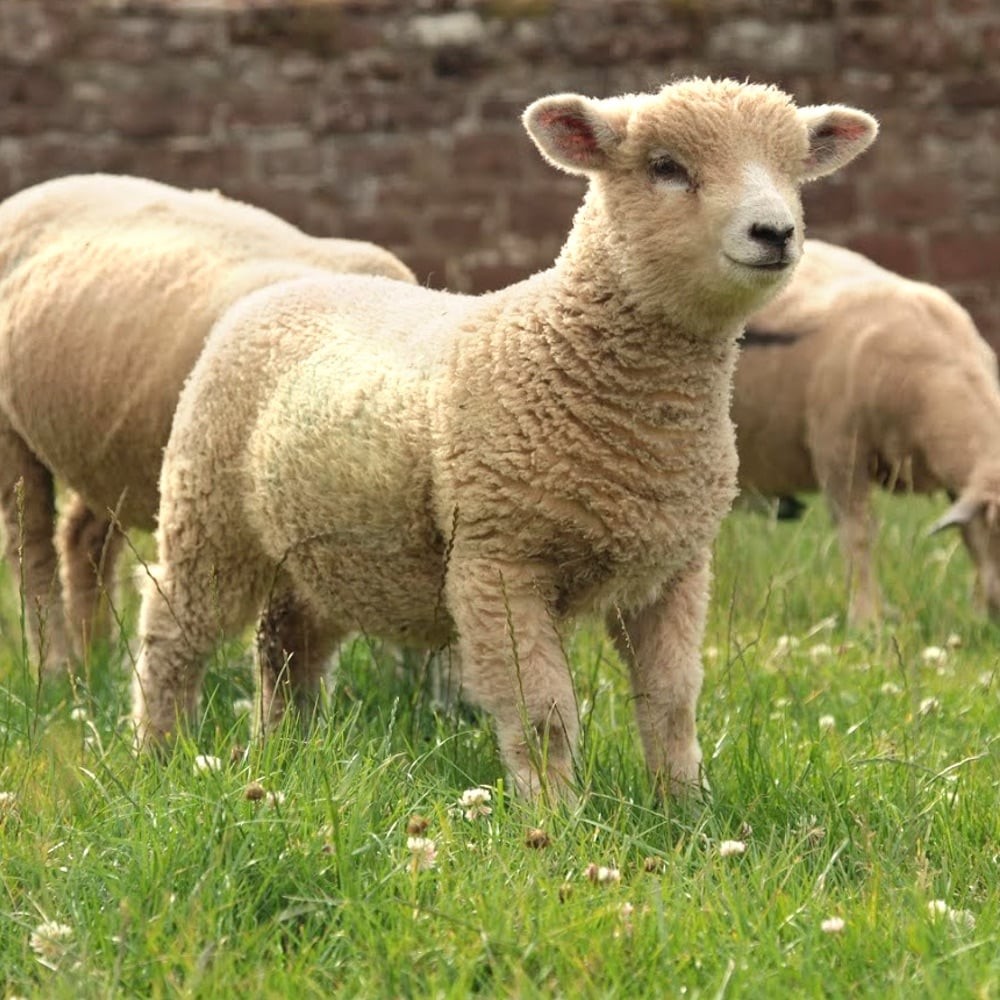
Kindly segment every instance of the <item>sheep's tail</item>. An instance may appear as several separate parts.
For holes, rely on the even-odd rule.
[[[745,348],[766,347],[778,347],[791,346],[800,339],[800,335],[791,332],[764,330],[760,328],[747,326],[741,339],[741,346]]]

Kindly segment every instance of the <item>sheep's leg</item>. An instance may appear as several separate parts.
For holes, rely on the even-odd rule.
[[[449,607],[456,627],[464,691],[495,717],[500,752],[518,793],[531,798],[549,790],[565,796],[571,778],[579,726],[575,695],[567,662],[551,612],[544,575],[529,566],[476,559],[464,559],[453,554],[449,567],[446,589]]]
[[[841,550],[846,563],[849,599],[848,619],[851,626],[862,626],[878,619],[880,611],[880,595],[873,564],[873,548],[877,525],[871,508],[869,485],[866,470],[843,455],[841,463],[835,458],[817,460],[817,478],[826,496],[837,531]]]
[[[877,620],[880,614],[880,594],[874,572],[872,550],[876,528],[876,523],[866,498],[864,505],[853,505],[844,510],[834,510],[840,544],[847,563],[849,597],[848,618],[850,624],[856,627],[863,626]]]
[[[700,649],[704,633],[709,594],[710,572],[707,562],[693,567],[667,587],[656,602],[634,613],[611,612],[608,623],[610,632],[623,659],[629,667],[639,728],[649,769],[674,795],[702,788],[701,761],[702,757],[696,733],[696,707],[703,679]]]
[[[171,738],[177,726],[193,719],[208,657],[222,640],[236,635],[252,621],[260,594],[255,583],[260,577],[259,567],[237,549],[241,541],[208,528],[186,504],[175,504],[166,496],[161,504],[161,529],[159,539],[159,565],[152,568],[145,582],[139,624],[140,651],[133,679],[133,719],[138,747],[162,745]]]
[[[124,542],[121,532],[116,529],[110,516],[101,517],[91,510],[75,492],[67,500],[58,526],[57,541],[60,556],[62,589],[66,608],[66,617],[74,644],[80,653],[94,642],[108,642],[110,638],[110,624],[109,603],[112,599],[116,564]]]
[[[6,538],[6,558],[23,587],[29,650],[44,672],[53,672],[66,666],[69,659],[70,647],[67,639],[58,577],[58,559],[54,543],[55,509],[53,476],[38,460],[20,437],[7,427],[0,432],[0,495]]]
[[[317,710],[327,661],[342,636],[320,627],[310,612],[289,592],[281,592],[270,599],[261,617],[257,638],[258,692],[259,703],[255,715],[264,732],[277,726],[291,705],[297,713],[303,729],[307,730]]]

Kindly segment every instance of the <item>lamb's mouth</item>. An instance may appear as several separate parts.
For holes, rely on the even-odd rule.
[[[742,267],[757,271],[781,272],[792,265],[793,261],[784,257],[774,261],[764,262],[754,262],[739,260],[725,253],[726,258],[732,263]]]

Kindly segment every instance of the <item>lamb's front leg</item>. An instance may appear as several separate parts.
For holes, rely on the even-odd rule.
[[[655,602],[635,612],[610,614],[608,626],[621,655],[629,667],[639,728],[649,769],[674,794],[688,793],[702,788],[701,753],[696,733],[696,708],[703,677],[700,649],[704,632],[709,592],[710,572],[707,560],[688,569],[667,586]]]
[[[534,565],[451,555],[446,590],[449,608],[457,630],[464,692],[495,717],[500,752],[518,793],[529,798],[550,790],[558,795],[566,795],[571,778],[579,727],[576,701],[569,669],[551,611],[551,582],[545,571]]]

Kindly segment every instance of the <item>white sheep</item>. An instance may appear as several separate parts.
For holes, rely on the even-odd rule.
[[[139,178],[99,175],[65,177],[26,189],[0,204],[0,503],[4,516],[8,561],[21,571],[33,648],[49,669],[65,662],[81,634],[101,629],[95,618],[101,593],[108,585],[122,538],[109,530],[114,510],[122,525],[152,529],[157,506],[160,463],[180,389],[216,319],[242,295],[285,278],[334,271],[362,271],[413,281],[411,272],[388,252],[368,243],[312,238],[266,212],[210,192],[187,192]],[[71,487],[60,519],[56,551],[54,477]],[[64,623],[60,591],[64,591],[68,629]]]
[[[859,625],[879,617],[879,594],[871,554],[875,526],[870,507],[870,486],[923,493],[944,489],[957,501],[935,526],[959,525],[977,568],[982,596],[992,613],[1000,612],[1000,400],[996,358],[963,308],[941,289],[891,273],[860,254],[816,240],[807,240],[797,273],[785,290],[750,320],[735,379],[733,415],[737,427],[740,488],[772,497],[822,490],[837,526],[849,576],[849,621]]]
[[[736,458],[728,405],[737,338],[747,315],[781,285],[799,255],[802,228],[798,184],[836,169],[872,142],[876,123],[862,112],[836,106],[798,109],[780,90],[725,81],[687,80],[652,94],[601,100],[562,94],[537,100],[524,113],[524,124],[546,160],[591,182],[556,265],[506,289],[474,298],[361,277],[291,282],[245,299],[217,326],[182,395],[164,462],[158,537],[161,578],[144,592],[133,706],[139,745],[161,745],[195,708],[206,656],[220,637],[242,629],[262,607],[275,645],[262,651],[262,716],[273,724],[291,699],[307,716],[313,707],[327,654],[355,630],[430,649],[457,641],[466,693],[495,716],[502,756],[520,793],[563,788],[570,775],[579,721],[560,633],[564,623],[585,612],[605,615],[630,667],[648,766],[675,791],[699,785],[701,756],[694,726],[712,541],[735,492]]]

